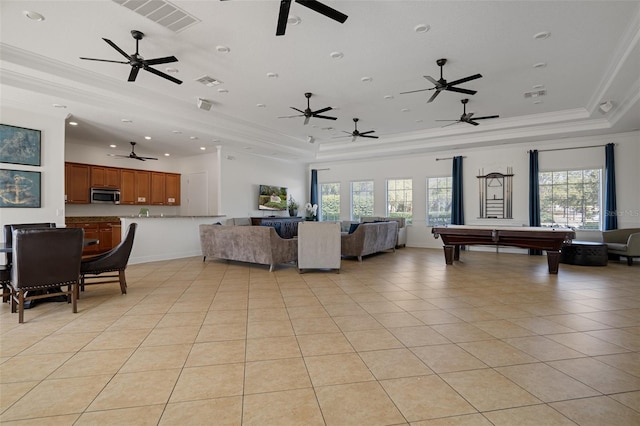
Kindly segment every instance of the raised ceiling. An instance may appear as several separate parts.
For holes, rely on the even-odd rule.
[[[107,0],[77,1],[1,1],[1,40],[0,45],[2,102],[7,105],[67,116],[79,125],[67,128],[67,141],[103,147],[106,153],[129,153],[129,141],[139,142],[136,152],[145,155],[193,156],[219,146],[287,160],[308,162],[406,154],[594,134],[632,131],[640,128],[640,1],[322,1],[349,16],[343,25],[293,1],[290,11],[291,20],[284,37],[275,35],[280,2],[276,0],[185,1]],[[180,86],[147,72],[139,72],[136,82],[128,82],[129,65],[80,60],[84,57],[124,60],[103,38],[109,39],[131,55],[136,49],[131,29],[144,32],[139,51],[146,59],[174,55],[180,61],[154,67],[183,81]],[[453,81],[479,72],[483,77],[458,86],[478,91],[475,96],[443,91],[432,104],[426,102],[433,92],[399,93],[433,86],[424,76],[440,77],[438,58],[447,58],[443,78]],[[185,26],[174,31],[138,12],[152,12],[161,2],[187,15]],[[334,108],[323,114],[339,118],[335,121],[313,118],[304,126],[304,117],[278,118],[298,113],[289,107],[306,108],[305,92],[312,92],[311,109]],[[466,108],[477,116],[500,115],[477,126],[461,123],[445,127],[439,119],[457,119],[462,115],[462,98],[470,98]],[[354,117],[359,118],[359,131],[374,130],[379,139],[350,138]],[[205,75],[221,82],[210,87],[196,81]],[[199,97],[213,104],[209,111],[198,107]],[[25,11],[40,13],[45,20],[29,19]],[[613,107],[606,113],[598,106],[608,100]],[[543,90],[545,96],[527,96]]]

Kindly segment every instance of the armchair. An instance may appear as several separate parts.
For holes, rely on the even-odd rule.
[[[79,288],[84,291],[84,286],[89,285],[111,283],[119,282],[122,294],[126,294],[127,285],[126,280],[125,273],[132,247],[137,227],[137,223],[131,223],[125,237],[118,246],[107,252],[93,257],[82,260],[80,270],[81,277]],[[98,276],[104,273],[110,272],[117,272],[117,274]]]
[[[77,312],[76,296],[80,273],[80,264],[83,245],[84,230],[78,228],[64,229],[41,229],[18,229],[13,232],[13,257],[11,291],[11,312],[15,313],[17,304],[19,324],[24,322],[24,313],[25,301],[49,297],[53,295],[66,295],[67,299],[71,301],[73,314]],[[50,291],[42,294],[41,289]],[[63,286],[67,286],[67,291],[62,290]]]
[[[628,266],[633,265],[633,257],[640,257],[640,228],[628,228],[626,229],[621,229],[605,231],[602,232],[603,242],[607,245],[608,253],[626,257]]]

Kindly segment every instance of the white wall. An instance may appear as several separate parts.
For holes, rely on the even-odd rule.
[[[515,226],[528,225],[528,150],[533,149],[539,150],[600,145],[612,142],[616,144],[615,150],[618,218],[619,227],[640,227],[640,192],[637,187],[640,180],[640,132],[602,136],[584,137],[496,147],[471,149],[420,155],[402,158],[365,160],[352,162],[320,163],[311,164],[311,168],[326,169],[318,172],[318,183],[340,182],[341,186],[341,218],[348,221],[350,214],[350,182],[357,180],[374,180],[374,215],[386,216],[386,179],[413,178],[413,223],[408,229],[408,246],[440,248],[442,243],[431,236],[431,228],[426,226],[426,177],[451,176],[452,160],[436,161],[436,158],[447,158],[463,155],[463,182],[465,224]],[[478,182],[477,176],[479,171],[485,174],[492,172],[507,173],[507,167],[513,167],[513,219],[479,219]],[[604,147],[539,153],[539,166],[541,171],[598,167],[604,167]],[[583,239],[594,237],[586,235]]]
[[[232,151],[223,147],[221,162],[221,206],[219,214],[223,214],[229,217],[242,217],[274,215],[289,216],[287,211],[277,213],[258,210],[258,193],[260,184],[287,187],[289,193],[302,205],[307,202],[309,195],[303,186],[307,180],[307,165],[294,163],[287,161],[279,161]]]
[[[48,115],[32,111],[27,113],[18,109],[11,108],[5,105],[0,105],[0,113],[2,124],[41,130],[41,166],[26,166],[1,163],[0,168],[12,170],[24,170],[41,172],[41,208],[0,208],[0,225],[11,223],[56,222],[59,226],[64,224],[65,209],[64,198],[64,150],[65,128],[64,118],[56,115]]]

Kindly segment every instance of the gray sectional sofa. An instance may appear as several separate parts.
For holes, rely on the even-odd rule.
[[[200,238],[203,257],[203,262],[208,257],[214,257],[222,259],[270,265],[270,271],[274,270],[275,265],[297,261],[298,252],[297,239],[284,239],[279,236],[273,227],[263,226],[244,226],[208,225],[202,224],[200,228]]]
[[[391,249],[395,250],[398,234],[398,222],[394,221],[384,222],[360,223],[354,232],[350,234],[346,233],[341,233],[341,252],[342,256],[356,256],[360,262],[363,256]]]

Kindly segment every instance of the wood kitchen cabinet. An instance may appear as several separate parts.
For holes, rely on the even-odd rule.
[[[180,199],[181,184],[180,180],[181,174],[166,173],[165,196],[165,205],[173,205],[175,206],[180,205],[181,200]]]
[[[146,171],[135,170],[135,196],[136,204],[148,205],[150,203],[151,181],[151,172]]]
[[[135,171],[127,169],[121,169],[121,185],[120,204],[131,205],[136,204],[135,177]]]
[[[120,169],[116,168],[99,166],[91,166],[91,188],[107,188],[120,189],[120,185],[121,175]]]
[[[166,203],[165,195],[166,175],[165,173],[157,172],[151,172],[150,176],[151,182],[150,200],[150,204],[155,205],[165,205]]]
[[[72,163],[65,163],[65,202],[68,204],[90,204],[90,168],[88,165]]]
[[[95,239],[100,242],[97,244],[85,246],[82,253],[83,256],[88,256],[95,255],[106,252],[110,250],[119,244],[121,238],[120,235],[121,226],[120,222],[76,222],[65,224],[69,228],[80,228],[84,229],[84,239]]]

